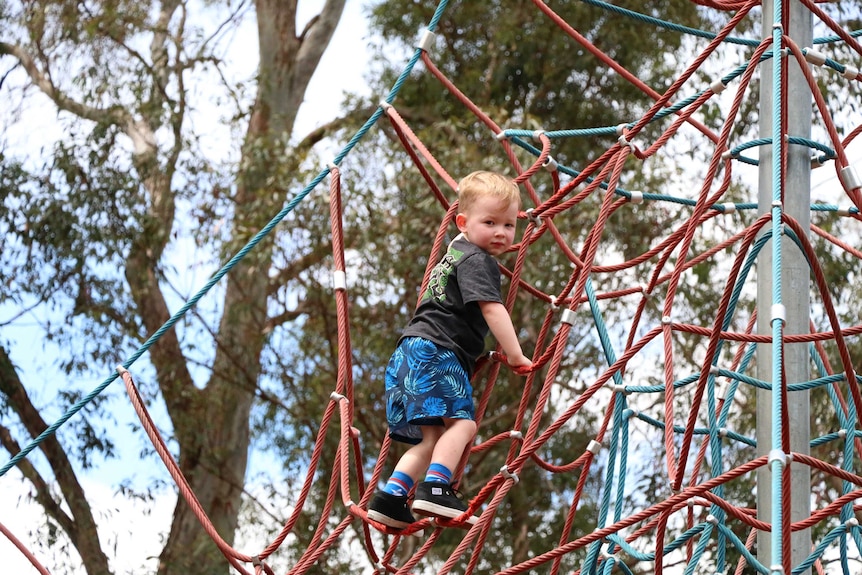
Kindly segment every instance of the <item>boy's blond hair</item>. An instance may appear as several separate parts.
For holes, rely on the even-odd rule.
[[[458,186],[459,212],[464,213],[468,211],[479,197],[491,197],[497,199],[503,204],[509,205],[515,202],[520,210],[521,204],[520,192],[514,181],[502,175],[487,171],[475,171],[462,178]]]

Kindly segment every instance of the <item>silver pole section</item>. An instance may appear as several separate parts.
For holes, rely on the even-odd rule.
[[[803,229],[808,231],[810,219],[810,193],[811,151],[802,146],[788,145],[783,203],[776,203],[782,198],[777,177],[781,169],[778,139],[784,134],[808,139],[810,135],[812,96],[795,58],[788,57],[788,75],[780,77],[781,62],[773,58],[761,67],[760,130],[762,138],[775,138],[772,145],[760,147],[758,213],[783,214],[798,221]],[[788,426],[791,451],[809,454],[810,426],[808,391],[794,392],[788,396],[788,421],[782,421],[778,409],[780,397],[769,390],[757,390],[756,416],[758,455],[771,454],[769,466],[760,469],[757,474],[757,517],[778,528],[781,523],[780,497],[781,493],[780,470],[790,464],[791,481],[790,486],[791,522],[799,521],[810,516],[810,473],[808,468],[780,458],[781,426]],[[758,334],[781,335],[781,320],[772,316],[784,314],[783,335],[809,333],[809,294],[810,272],[803,253],[788,236],[780,234],[780,248],[771,240],[759,254],[757,265]],[[756,376],[761,380],[771,382],[774,390],[779,390],[782,367],[789,385],[810,380],[807,344],[785,345],[783,354],[778,346],[758,344]],[[791,0],[777,7],[774,0],[763,0],[763,35],[779,37],[782,9],[788,18],[789,29],[784,32],[801,47],[811,46],[813,34],[812,15],[799,1]],[[760,532],[757,541],[757,559],[774,573],[780,573],[782,546],[781,534]],[[791,535],[791,566],[797,566],[811,553],[811,533],[806,529]],[[781,89],[787,94],[787,120],[783,131],[778,113]],[[764,230],[782,231],[779,225]]]

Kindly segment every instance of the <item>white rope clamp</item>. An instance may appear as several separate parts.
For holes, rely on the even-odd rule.
[[[724,213],[734,213],[736,210],[736,204],[731,202],[728,202],[721,204],[723,208]]]
[[[535,214],[535,208],[528,208],[525,212],[529,220],[537,227],[541,226],[542,222],[541,217]]]
[[[836,211],[837,215],[844,216],[849,216],[851,212],[851,208],[847,207],[842,207],[844,208],[838,208]]]
[[[523,435],[521,431],[515,430],[511,430],[510,433],[510,438],[517,439],[523,439]]]
[[[711,89],[713,93],[717,95],[722,93],[727,87],[721,79],[717,79],[710,85],[710,89]]]
[[[341,290],[346,290],[347,288],[346,273],[341,270],[335,270],[332,277],[333,281],[333,287],[336,291]]]
[[[859,69],[855,67],[847,65],[849,66],[845,66],[844,70],[841,75],[846,79],[850,80],[854,80],[859,74]]]
[[[594,455],[596,455],[601,451],[602,445],[601,443],[595,440],[591,440],[587,446],[586,450]]]
[[[771,315],[770,326],[775,320],[780,320],[781,322],[786,324],[786,307],[782,304],[773,304],[771,310]]]
[[[508,137],[506,134],[506,129],[502,130],[494,136],[498,141],[502,141],[508,139]]]
[[[785,466],[787,462],[787,458],[786,454],[782,451],[778,449],[770,450],[768,457],[768,462],[771,467],[772,463],[778,462],[783,466]]]
[[[339,401],[346,400],[346,396],[343,395],[336,392],[332,392],[330,395],[330,399],[337,402]]]
[[[782,565],[780,564],[775,564],[770,566],[770,571],[775,574],[778,574],[782,575],[784,574],[784,570]]]
[[[546,133],[544,129],[539,129],[534,131],[533,130],[532,136],[534,140],[539,141],[540,141],[540,136]]]
[[[338,165],[333,162],[328,162],[326,165],[327,169],[331,172],[331,171],[338,170],[340,169]]]
[[[384,99],[380,101],[379,106],[385,111],[389,110],[389,109],[393,108],[392,104],[391,104]]]
[[[575,317],[575,312],[568,307],[563,313],[561,317],[561,322],[569,325],[573,325]]]
[[[551,309],[555,311],[559,309],[558,300],[557,296],[553,295],[549,296],[550,301]]]
[[[725,150],[721,155],[721,159],[723,160],[727,160],[731,158],[732,156],[732,151],[730,150]]]
[[[430,30],[425,29],[414,47],[428,53],[433,46],[436,34]]]
[[[862,181],[853,166],[848,165],[841,169],[839,176],[842,183],[848,190],[853,190],[862,187]]]
[[[549,155],[543,164],[544,169],[549,172],[553,172],[557,171],[559,167],[557,161],[553,157]]]
[[[806,61],[813,65],[819,66],[823,66],[826,61],[826,55],[810,47],[803,48],[803,53]]]
[[[519,481],[519,476],[515,473],[509,471],[507,465],[503,465],[500,469],[500,473],[507,479],[513,479],[514,484],[518,484],[520,480]]]
[[[849,530],[849,528],[858,527],[859,525],[859,521],[855,518],[849,518],[844,524]]]
[[[673,324],[671,316],[667,315],[666,315],[661,318],[661,323],[664,325],[669,325]]]
[[[630,191],[630,197],[629,202],[635,204],[643,204],[643,192],[639,191]]]

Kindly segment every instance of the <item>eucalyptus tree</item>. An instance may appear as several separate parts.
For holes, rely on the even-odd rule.
[[[41,164],[5,145],[0,154],[3,163],[0,254],[5,309],[50,311],[41,336],[57,341],[70,353],[59,360],[68,374],[88,373],[88,366],[114,366],[168,321],[178,298],[170,279],[178,248],[196,244],[212,266],[240,248],[282,207],[308,153],[324,132],[292,140],[296,116],[310,80],[342,17],[345,0],[326,0],[300,29],[297,0],[213,3],[168,0],[149,2],[48,0],[0,3],[0,59],[8,120],[18,111],[40,106],[55,117],[62,134]],[[207,318],[167,332],[148,350],[182,471],[223,539],[232,543],[241,505],[251,439],[250,413],[261,392],[262,357],[271,332],[304,313],[301,304],[286,306],[287,291],[323,253],[268,236],[230,271]],[[110,456],[120,449],[107,429],[101,402],[97,399],[72,426],[73,433],[49,438],[39,446],[49,465],[18,465],[50,522],[67,534],[90,574],[110,572],[108,556],[99,543],[97,523],[77,474],[99,455]],[[7,339],[0,350],[0,388],[3,394],[1,441],[9,455],[44,430],[49,419],[32,399],[35,383],[19,376],[13,343]],[[159,560],[158,573],[226,573],[227,563],[184,501],[180,498]],[[240,79],[227,65],[238,49],[246,54]],[[214,147],[229,149],[228,162],[210,160]],[[60,398],[67,405],[81,395]]]

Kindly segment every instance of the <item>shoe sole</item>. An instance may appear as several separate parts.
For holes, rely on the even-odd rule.
[[[377,511],[370,510],[366,513],[368,518],[390,527],[402,529],[407,527],[412,524],[394,519]]]
[[[455,519],[465,514],[465,512],[454,509],[423,500],[414,500],[412,508],[413,512],[423,515],[451,519]],[[470,525],[475,525],[479,518],[476,516],[470,516],[463,522]]]

